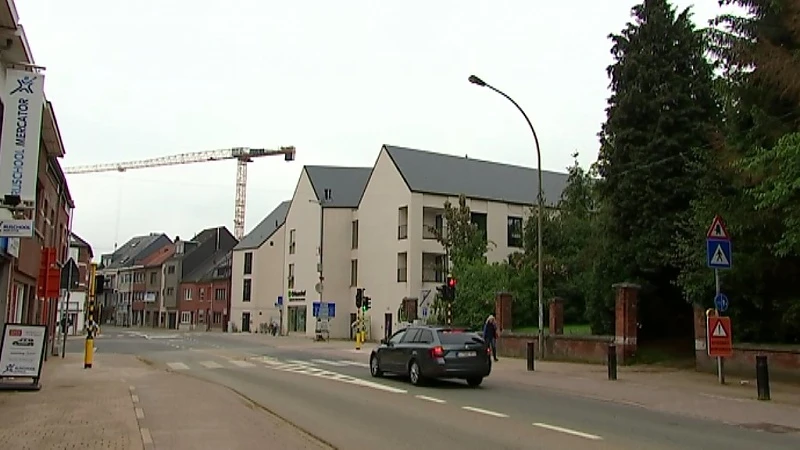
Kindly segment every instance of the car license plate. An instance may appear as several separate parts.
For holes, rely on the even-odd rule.
[[[474,357],[476,356],[476,352],[472,351],[468,351],[470,352],[460,352],[458,353],[458,357]]]

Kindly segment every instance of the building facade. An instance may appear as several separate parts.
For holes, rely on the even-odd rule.
[[[231,263],[232,257],[231,248],[222,248],[192,273],[181,280],[180,288],[181,296],[179,300],[180,324],[180,329],[201,330],[224,329],[228,319],[230,308],[231,278]]]
[[[62,288],[66,280],[68,294],[59,299],[57,311],[57,322],[65,317],[72,325],[68,327],[67,333],[73,335],[82,333],[84,326],[84,308],[89,287],[90,266],[94,256],[92,246],[73,232],[70,237],[70,243],[68,259],[74,262],[77,269],[77,279],[73,280],[71,274],[62,273]]]
[[[132,306],[133,316],[133,323],[136,325],[156,328],[165,326],[167,318],[166,311],[164,304],[165,270],[164,263],[174,255],[175,246],[172,242],[165,245],[141,261],[141,268],[135,271],[133,288],[134,294]],[[135,281],[137,277],[141,279],[139,285]]]
[[[279,296],[282,303],[285,297],[283,289],[284,281],[285,223],[291,201],[284,201],[277,207],[235,246],[232,252],[231,301],[230,317],[235,329],[244,332],[265,332],[265,328],[271,323],[281,324],[282,320],[282,310],[278,306]]]
[[[444,206],[447,201],[456,204],[460,195],[465,194],[473,219],[489,243],[487,257],[490,262],[505,260],[512,252],[521,250],[523,223],[532,214],[537,196],[537,171],[527,168],[394,146],[383,146],[372,168],[307,166],[302,171],[283,224],[284,254],[244,246],[234,252],[234,305],[243,314],[247,305],[237,299],[246,289],[245,281],[250,278],[251,302],[253,286],[274,296],[262,279],[283,277],[282,329],[290,333],[314,335],[318,321],[313,315],[315,302],[335,303],[335,316],[329,320],[330,337],[351,338],[351,325],[356,316],[355,290],[362,287],[372,300],[372,308],[367,315],[369,337],[379,340],[401,325],[399,311],[404,302],[416,306],[418,317],[424,318],[434,299],[437,289],[447,278],[447,263],[444,248],[436,239],[437,231],[445,229]],[[543,196],[547,205],[556,206],[567,181],[567,174],[543,171]],[[251,253],[251,274],[247,274],[247,253]],[[267,307],[274,301],[270,298],[259,305]]]

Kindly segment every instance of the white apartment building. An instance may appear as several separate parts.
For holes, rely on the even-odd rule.
[[[430,305],[437,288],[444,280],[445,254],[429,228],[443,226],[444,202],[456,203],[460,194],[466,195],[473,219],[485,233],[490,244],[487,256],[490,261],[500,261],[522,246],[521,226],[537,199],[537,171],[532,169],[400,147],[383,146],[373,168],[306,166],[302,172],[283,224],[285,238],[282,271],[284,300],[283,329],[291,333],[314,335],[316,322],[312,316],[312,304],[321,300],[335,304],[335,316],[330,322],[330,337],[350,337],[350,325],[355,317],[355,288],[364,288],[372,301],[369,335],[373,339],[379,339],[398,327],[398,312],[404,299],[416,299],[420,318]],[[543,189],[546,203],[553,206],[557,203],[566,184],[567,174],[543,172]],[[279,270],[263,275],[255,267],[264,263],[254,256],[253,269],[254,277],[274,280]],[[241,295],[243,290],[234,282],[233,296]],[[234,262],[234,280],[241,271]],[[322,247],[322,275],[318,271]],[[282,258],[273,252],[271,257]]]
[[[277,207],[235,246],[232,252],[231,301],[230,321],[234,323],[239,331],[263,332],[265,326],[272,322],[281,323],[281,310],[276,305],[279,297],[283,296],[284,274],[285,233],[285,222],[291,201],[284,201]]]

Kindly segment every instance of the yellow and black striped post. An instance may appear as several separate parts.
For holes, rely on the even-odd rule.
[[[84,369],[92,368],[94,349],[94,340],[96,328],[95,323],[95,300],[96,283],[95,285],[96,264],[92,263],[90,267],[89,282],[89,289],[87,299],[86,312],[87,310],[86,321],[86,325],[87,335],[85,343],[84,364]]]

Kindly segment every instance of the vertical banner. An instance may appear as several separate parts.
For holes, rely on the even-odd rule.
[[[43,88],[45,75],[18,69],[6,69],[6,80],[2,97],[4,105],[2,125],[2,135],[0,139],[0,200],[6,195],[15,195],[20,197],[22,207],[35,208],[36,184],[39,158],[40,139],[44,97]]]

